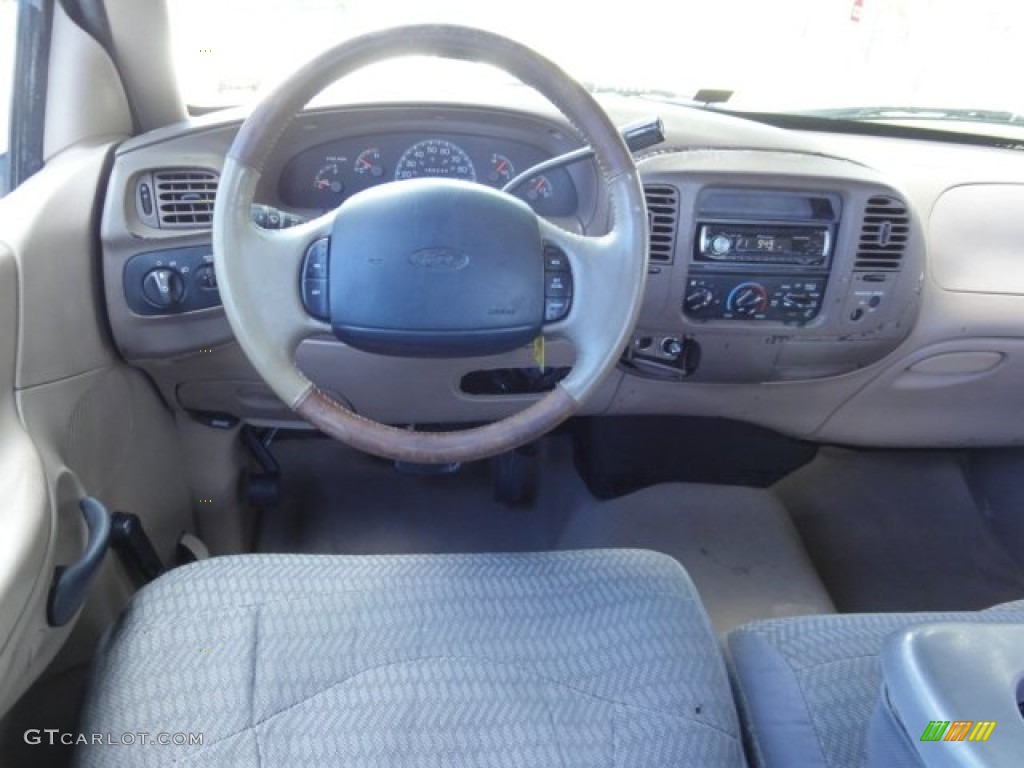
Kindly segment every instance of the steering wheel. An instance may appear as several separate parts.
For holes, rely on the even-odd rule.
[[[227,154],[214,207],[213,230],[214,263],[225,313],[242,350],[273,391],[300,416],[326,433],[365,452],[421,464],[466,461],[499,454],[543,435],[574,413],[614,367],[632,332],[643,296],[647,267],[647,220],[643,194],[634,161],[615,126],[587,91],[556,65],[521,44],[489,32],[453,25],[416,25],[368,34],[343,43],[312,60],[264,98],[242,125]],[[545,96],[569,119],[594,150],[612,212],[611,229],[599,238],[571,234],[537,216],[523,201],[482,185],[449,179],[421,179],[377,186],[353,196],[336,210],[286,230],[262,230],[250,220],[255,188],[274,146],[301,108],[328,84],[360,68],[389,58],[424,55],[490,64],[513,75]],[[479,427],[453,432],[415,432],[372,421],[349,410],[313,384],[295,365],[295,352],[304,338],[331,332],[350,345],[378,353],[416,357],[496,354],[522,346],[541,334],[571,340],[576,356],[571,372],[551,392],[513,416]],[[330,324],[311,316],[301,300],[300,285],[307,255],[317,245],[326,251]],[[545,324],[545,264],[553,255],[571,268],[572,298],[568,316]]]

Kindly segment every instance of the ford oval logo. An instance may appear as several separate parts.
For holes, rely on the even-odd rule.
[[[440,247],[433,247],[416,251],[410,257],[410,262],[417,267],[442,271],[455,271],[466,267],[470,261],[469,256],[452,248]]]

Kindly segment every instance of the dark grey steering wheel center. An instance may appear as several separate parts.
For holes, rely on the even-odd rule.
[[[336,337],[352,346],[374,353],[422,357],[498,354],[524,345],[540,334],[544,314],[543,249],[537,217],[524,202],[486,187],[451,179],[416,179],[375,187],[354,196],[338,209],[331,234],[329,265],[330,322]]]

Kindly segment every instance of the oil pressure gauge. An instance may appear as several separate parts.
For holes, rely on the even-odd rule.
[[[332,163],[322,166],[315,176],[313,182],[314,189],[321,193],[331,196],[339,196],[344,190],[344,184],[341,177],[341,172],[338,163]]]

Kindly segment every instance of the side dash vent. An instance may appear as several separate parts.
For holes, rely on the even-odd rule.
[[[909,214],[905,204],[899,200],[889,196],[874,196],[869,199],[866,205],[855,264],[856,270],[874,270],[895,271],[900,269],[903,256],[909,240],[910,225]]]
[[[679,201],[677,189],[667,185],[645,185],[644,189],[649,221],[650,237],[649,256],[651,263],[670,263],[673,258],[677,229]]]
[[[167,169],[153,172],[152,176],[154,184],[159,226],[165,228],[208,228],[212,223],[214,200],[217,189],[218,175],[213,171],[202,169]]]

